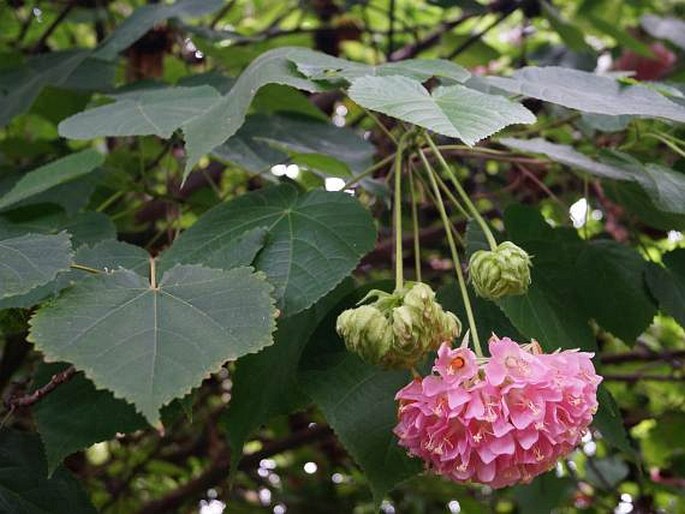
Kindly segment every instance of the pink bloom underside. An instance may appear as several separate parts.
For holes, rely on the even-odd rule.
[[[571,451],[578,443],[597,408],[596,391],[601,378],[596,374],[591,361],[592,354],[575,351],[567,351],[550,354],[534,354],[524,350],[513,340],[492,338],[490,342],[491,359],[480,367],[474,353],[465,348],[452,349],[448,344],[441,345],[433,369],[435,374],[413,381],[398,392],[395,398],[400,401],[398,426],[394,429],[400,443],[412,455],[422,458],[429,469],[458,481],[474,481],[498,487],[529,481],[535,476],[552,468],[557,460]]]

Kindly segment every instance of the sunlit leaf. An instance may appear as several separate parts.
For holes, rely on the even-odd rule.
[[[535,122],[535,116],[523,106],[500,96],[486,94],[458,85],[439,87],[429,93],[420,82],[401,76],[372,77],[366,76],[353,81],[349,91],[350,98],[363,107],[418,125],[444,135],[458,138],[471,145],[511,124],[522,123],[529,124]]]

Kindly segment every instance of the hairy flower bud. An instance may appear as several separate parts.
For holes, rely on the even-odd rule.
[[[430,287],[422,283],[413,283],[391,294],[375,290],[370,292],[362,301],[375,297],[374,303],[345,311],[339,317],[337,323],[338,334],[344,339],[348,349],[359,355],[368,362],[388,368],[409,368],[415,366],[429,351],[436,350],[444,341],[451,341],[461,333],[461,324],[457,317],[450,312],[445,312],[440,304],[435,301],[435,294]]]
[[[489,299],[494,300],[510,295],[518,295],[526,293],[531,281],[530,273],[531,257],[521,248],[509,241],[505,241],[497,246],[494,251],[479,250],[471,256],[469,264],[469,271],[471,283],[479,296]]]
[[[393,339],[392,326],[381,311],[373,305],[363,305],[355,309],[349,309],[340,314],[337,320],[336,329],[338,333],[344,340],[348,350],[359,355],[363,360],[374,363],[379,362],[392,346]]]

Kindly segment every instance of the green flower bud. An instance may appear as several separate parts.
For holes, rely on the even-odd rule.
[[[420,283],[414,283],[391,294],[373,290],[363,301],[376,297],[372,304],[343,312],[338,319],[337,326],[338,333],[344,338],[348,349],[358,354],[366,361],[388,368],[411,368],[424,358],[428,352],[437,349],[442,342],[454,340],[461,333],[461,324],[455,315],[445,311],[435,300],[435,294],[428,285]]]
[[[508,295],[518,295],[526,293],[531,281],[530,273],[531,259],[525,251],[510,241],[505,241],[497,246],[494,251],[479,250],[471,256],[469,264],[469,271],[471,283],[479,296],[492,300],[498,299]]]
[[[391,324],[380,310],[372,305],[364,305],[357,308],[347,310],[340,314],[337,320],[336,329],[338,333],[343,339],[349,351],[356,353],[364,360],[371,363],[379,363],[384,355],[388,352],[392,345],[393,337]]]

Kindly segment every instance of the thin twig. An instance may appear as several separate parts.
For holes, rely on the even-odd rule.
[[[445,57],[448,60],[452,60],[466,50],[471,46],[476,43],[486,34],[505,20],[515,10],[513,9],[502,14],[494,21],[478,33],[474,34]]]
[[[71,366],[66,369],[52,376],[51,380],[48,383],[29,394],[22,396],[8,399],[5,403],[5,405],[8,409],[13,410],[17,408],[22,408],[31,406],[40,400],[55,389],[61,384],[68,382],[76,373],[74,366]]]
[[[668,361],[685,358],[685,350],[654,352],[638,350],[630,352],[610,354],[601,355],[600,359],[603,364],[615,364],[639,361]]]
[[[643,381],[668,382],[678,382],[685,381],[685,375],[646,375],[638,373],[633,374],[604,374],[603,376],[604,380],[613,381],[618,381],[632,383]]]
[[[518,170],[533,182],[546,194],[553,200],[562,207],[566,209],[567,207],[561,199],[529,169],[521,163],[514,163]]]
[[[209,467],[201,474],[161,498],[149,502],[139,509],[139,514],[165,514],[169,512],[177,512],[180,506],[193,500],[209,488],[225,480],[230,469],[230,453],[227,448],[223,450],[213,460]],[[261,460],[310,443],[330,437],[333,433],[328,426],[317,426],[313,428],[294,433],[282,440],[264,446],[263,450],[244,456],[237,467],[242,470],[249,469],[257,465]]]
[[[440,43],[443,35],[452,30],[467,20],[473,17],[475,14],[465,14],[456,19],[445,22],[432,32],[422,39],[417,42],[405,46],[391,53],[388,60],[391,61],[398,61],[408,59],[416,56],[420,53]]]

